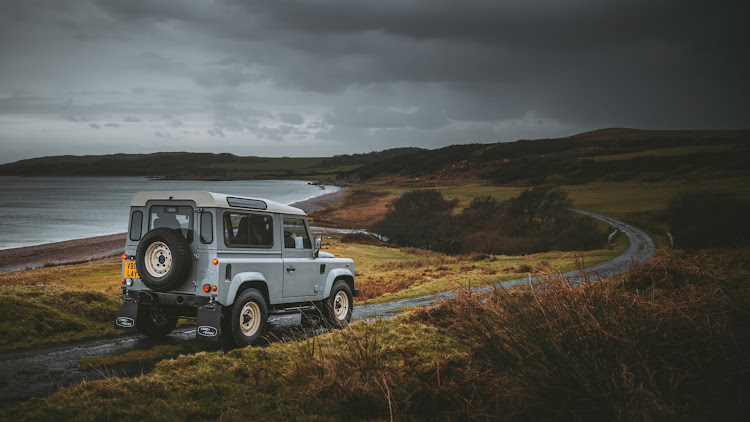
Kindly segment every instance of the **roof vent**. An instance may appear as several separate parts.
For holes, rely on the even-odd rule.
[[[235,207],[265,210],[267,209],[267,205],[264,201],[252,199],[241,198],[231,197],[227,197],[227,203],[231,206]]]

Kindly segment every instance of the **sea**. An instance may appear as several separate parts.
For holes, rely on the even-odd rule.
[[[264,198],[288,204],[339,191],[339,187],[310,185],[305,181],[274,180],[252,181],[195,181],[153,180],[141,177],[27,177],[1,176],[0,181],[0,250],[123,232],[127,231],[130,201],[135,193],[147,191],[204,191]]]

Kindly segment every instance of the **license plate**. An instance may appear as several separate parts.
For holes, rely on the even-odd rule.
[[[124,278],[138,279],[140,278],[136,268],[136,264],[135,261],[124,261]]]

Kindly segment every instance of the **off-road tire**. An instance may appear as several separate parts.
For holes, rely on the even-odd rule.
[[[140,277],[143,283],[152,290],[164,292],[172,290],[185,281],[190,271],[192,259],[190,248],[185,238],[179,230],[167,228],[156,228],[146,233],[139,242],[136,254],[136,266]]]
[[[157,312],[152,311],[152,308],[143,306],[139,308],[136,324],[136,328],[140,333],[153,338],[158,338],[166,336],[174,330],[179,318],[167,316]]]
[[[265,332],[267,325],[268,313],[266,301],[262,293],[255,289],[251,288],[242,292],[236,299],[232,307],[230,324],[232,336],[236,345],[242,347],[255,344],[262,336]]]
[[[343,280],[335,282],[328,299],[324,301],[325,307],[325,314],[328,324],[335,328],[346,327],[350,322],[352,317],[353,305],[353,294],[351,289],[347,282]]]

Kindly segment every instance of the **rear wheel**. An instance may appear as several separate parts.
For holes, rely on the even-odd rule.
[[[261,293],[258,290],[250,288],[242,292],[235,301],[231,313],[230,321],[232,336],[236,345],[241,347],[255,344],[265,331],[267,324],[268,314],[266,301]]]
[[[136,327],[139,332],[147,336],[157,338],[166,336],[174,330],[178,322],[178,318],[165,315],[158,310],[150,307],[140,307],[137,318]]]

